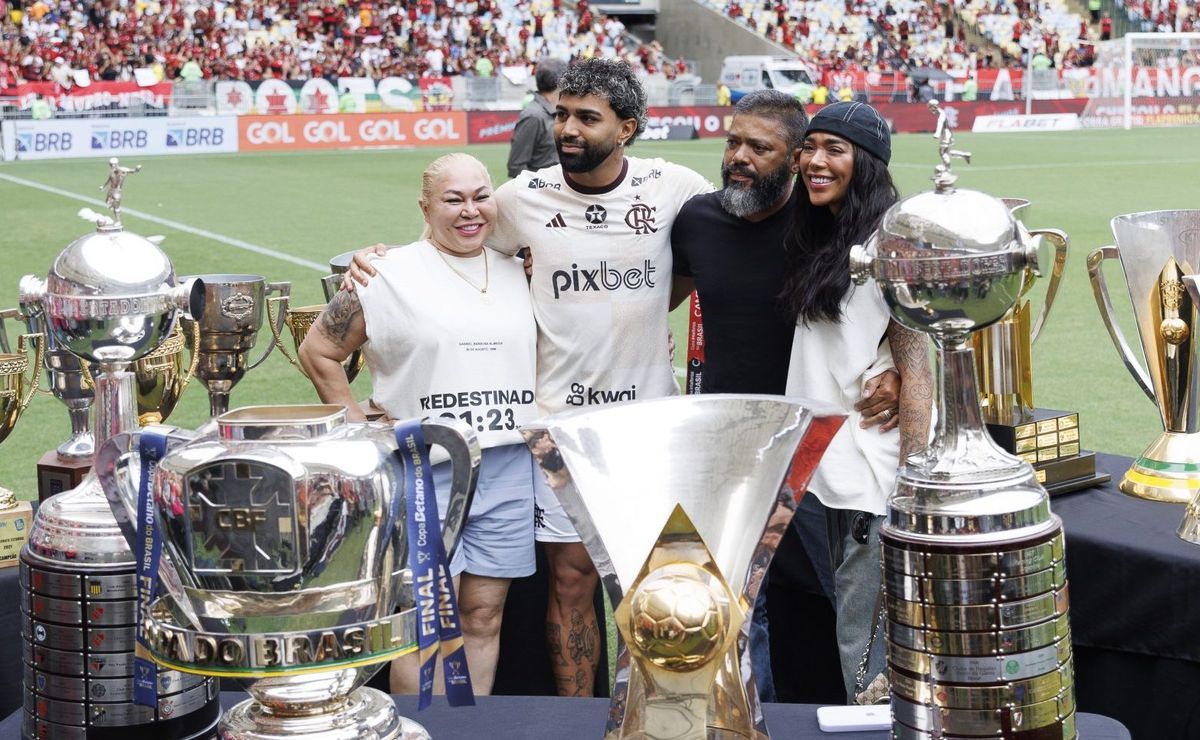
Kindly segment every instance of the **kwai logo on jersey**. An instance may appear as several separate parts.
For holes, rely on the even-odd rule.
[[[572,383],[565,402],[572,406],[597,405],[626,401],[636,400],[636,383],[625,389],[598,389],[578,383]]]
[[[606,261],[601,261],[596,269],[580,268],[577,263],[573,263],[570,270],[557,270],[552,273],[551,279],[555,300],[564,292],[615,291],[622,288],[631,290],[656,287],[653,276],[657,269],[650,260],[644,260],[642,265],[624,270],[613,267]]]
[[[624,219],[625,223],[629,226],[634,229],[635,233],[641,235],[645,235],[656,232],[654,212],[656,212],[656,207],[640,202],[635,202],[631,206]]]
[[[604,222],[607,220],[607,212],[605,208],[598,204],[588,205],[585,211],[585,218],[589,224],[585,227],[589,230],[602,229],[607,229],[608,225]]]
[[[561,184],[546,181],[540,178],[535,177],[529,181],[527,187],[530,189],[542,189],[549,188],[561,191]]]

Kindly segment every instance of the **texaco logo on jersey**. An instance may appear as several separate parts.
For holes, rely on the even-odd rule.
[[[635,202],[625,216],[625,223],[634,230],[636,234],[643,235],[654,233],[658,230],[654,225],[656,207],[640,202]],[[634,200],[640,201],[640,196]]]
[[[587,230],[606,229],[609,227],[605,222],[607,218],[607,212],[605,208],[598,204],[594,204],[587,207],[585,213],[585,219],[588,221]]]

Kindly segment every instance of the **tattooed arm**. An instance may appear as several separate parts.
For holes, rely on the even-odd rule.
[[[310,329],[299,349],[299,360],[315,387],[322,402],[343,405],[347,408],[347,419],[354,421],[365,421],[364,416],[352,394],[341,363],[366,342],[365,320],[357,293],[349,291],[339,291],[333,298]]]
[[[901,379],[899,404],[900,452],[901,459],[928,446],[933,396],[933,383],[929,359],[929,345],[926,335],[903,327],[894,321],[890,321],[887,332],[894,362]]]

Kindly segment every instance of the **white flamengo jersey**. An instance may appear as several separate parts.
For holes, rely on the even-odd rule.
[[[437,415],[463,420],[476,430],[481,448],[523,443],[518,427],[537,418],[533,389],[536,335],[522,262],[484,249],[484,255],[466,259],[452,256],[441,257],[431,242],[421,241],[389,251],[372,262],[379,275],[358,289],[368,337],[364,350],[372,378],[372,400],[394,420]],[[488,284],[486,295],[464,279],[465,274],[476,285]]]
[[[528,246],[534,262],[530,288],[538,328],[537,401],[543,413],[614,402],[673,395],[679,392],[668,350],[668,312],[672,278],[671,227],[682,205],[693,196],[714,189],[696,172],[660,159],[627,158],[620,178],[609,188],[586,188],[567,179],[559,165],[521,174],[495,191],[500,216],[488,244],[507,255]]]

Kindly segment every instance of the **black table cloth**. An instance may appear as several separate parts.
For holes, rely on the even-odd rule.
[[[608,700],[549,697],[479,697],[475,707],[449,708],[440,696],[425,712],[416,712],[416,697],[399,696],[394,698],[401,714],[420,722],[436,740],[452,740],[485,738],[489,740],[598,740],[602,739],[608,704]],[[773,737],[791,740],[813,740],[835,738],[850,740],[883,740],[890,736],[887,731],[826,734],[818,728],[815,705],[791,704],[769,704],[764,706],[764,714]],[[1080,737],[1089,740],[1129,740],[1130,734],[1116,721],[1098,715],[1081,714],[1077,725]],[[18,737],[20,718],[19,711],[0,722],[0,738]],[[245,694],[225,692],[220,698],[225,708],[246,698]]]

